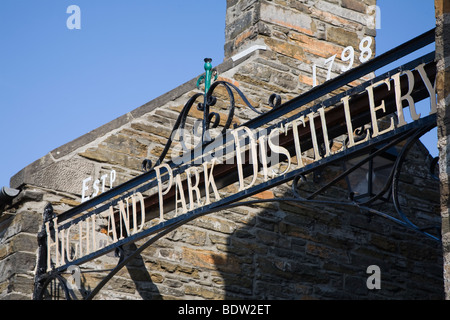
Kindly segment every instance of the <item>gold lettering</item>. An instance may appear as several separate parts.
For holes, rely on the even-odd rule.
[[[254,135],[250,129],[244,126],[231,131],[234,137],[236,152],[236,156],[238,171],[239,182],[240,186],[239,191],[245,190],[252,186],[255,182],[257,178],[258,166],[257,152],[256,141]],[[243,164],[240,139],[239,134],[240,130],[246,131],[247,135],[250,142],[249,146],[250,156],[249,162],[253,164],[253,178],[251,182],[246,186],[244,185],[243,168]]]
[[[328,136],[327,126],[325,116],[325,111],[324,107],[318,109],[320,115],[322,127],[323,138],[325,146],[325,157],[327,157],[329,156],[331,152],[330,148],[330,144]]]
[[[385,79],[369,86],[366,89],[368,93],[369,99],[369,104],[371,117],[372,127],[372,139],[387,132],[393,130],[395,126],[393,117],[390,120],[391,123],[389,127],[381,131],[379,130],[378,121],[376,113],[378,110],[382,110],[385,114],[386,111],[385,106],[385,102],[386,101],[382,100],[380,106],[375,106],[374,92],[373,89],[379,85],[386,84],[389,90],[391,89],[390,83],[390,79]]]
[[[65,231],[64,229],[59,231],[58,238],[60,238],[61,245],[60,246],[60,250],[61,250],[59,254],[60,260],[58,265],[57,263],[57,267],[65,264],[65,248],[66,250],[65,242],[66,238],[65,235]]]
[[[85,220],[85,221],[81,221],[78,223],[79,229],[79,241],[80,255],[86,255],[91,253],[90,238],[90,227],[89,218]],[[84,222],[85,226],[85,231],[83,235],[83,231],[83,222]],[[86,246],[83,246],[83,238],[85,241]],[[83,248],[85,249],[85,253],[83,253]]]
[[[314,154],[315,156],[315,161],[322,159],[321,155],[320,157],[319,149],[316,132],[314,119],[315,113],[316,112],[312,112],[307,115],[310,125],[311,138],[312,138]]]
[[[263,172],[264,181],[268,181],[268,160],[267,162],[268,157],[266,148],[266,144],[267,136],[265,135],[261,135],[258,140],[258,142],[260,149],[260,154],[259,154],[261,161],[263,169],[262,168]]]
[[[110,235],[112,235],[112,241],[113,243],[118,241],[117,236],[115,220],[114,213],[114,209],[112,205],[111,205],[109,209],[108,222],[107,221],[108,227],[107,234]],[[81,254],[81,249],[80,251],[80,256]]]
[[[346,96],[341,99],[341,101],[344,106],[344,110],[345,116],[348,135],[349,142],[347,147],[350,148],[359,144],[363,143],[369,139],[369,135],[367,132],[366,138],[356,143],[355,142],[353,126],[351,121],[351,117],[349,103],[350,96]]]
[[[291,124],[293,133],[295,147],[297,160],[298,164],[298,168],[300,168],[304,167],[304,163],[302,157],[302,152],[300,144],[299,134],[298,127],[301,122],[304,128],[305,126],[305,121],[304,116],[301,116],[301,117],[290,122],[286,124],[286,131]]]
[[[173,174],[172,170],[169,165],[165,164],[163,164],[159,166],[154,168],[154,169],[156,173],[158,184],[159,203],[160,211],[160,222],[164,222],[164,211],[163,196],[167,194],[170,190],[173,182]],[[168,176],[169,174],[169,182],[168,182],[166,190],[163,190],[163,188],[161,176],[161,168],[165,168],[167,171]]]
[[[50,228],[50,221],[49,221],[45,223],[47,238],[47,272],[52,270],[51,255],[51,248],[54,247],[55,249],[55,262],[56,266],[59,266],[59,243],[58,226],[57,222],[58,218],[55,218],[51,221],[53,221],[54,236],[55,241],[52,241],[51,233]]]
[[[127,237],[129,234],[130,236],[130,228],[129,223],[130,225],[129,212],[129,198],[127,198],[126,200],[125,198],[126,204],[126,208],[123,201],[122,200],[118,202],[119,210],[119,219],[120,235],[119,240],[120,240],[124,239],[123,230],[123,226],[122,228],[123,224],[125,229]]]
[[[200,200],[201,194],[198,186],[200,181],[198,169],[197,167],[191,167],[186,170],[187,179],[188,191],[190,206],[190,210],[194,210],[194,191],[196,195],[197,206],[199,207],[203,205],[202,204]],[[195,177],[195,183],[193,186],[192,182],[191,177]]]
[[[187,207],[183,188],[180,174],[177,174],[175,178],[176,191],[175,194],[175,213],[177,217],[178,215],[178,204],[181,203],[182,212],[183,214],[187,212]]]
[[[397,73],[393,77],[395,90],[396,108],[397,106],[398,127],[405,125],[406,123],[404,116],[403,107],[403,101],[407,101],[408,103],[411,117],[414,121],[420,119],[420,114],[418,115],[415,108],[415,103],[411,95],[413,91],[414,87],[414,76],[412,72],[408,70],[402,72],[407,75],[408,83],[408,91],[403,97],[401,94],[401,77],[402,73]]]
[[[213,172],[215,163],[218,163],[218,159],[217,158],[213,158],[210,163],[211,163],[211,167],[208,175],[208,163],[203,163],[204,172],[205,190],[205,205],[209,204],[211,203],[210,198],[210,192],[209,187],[211,186],[213,190],[216,201],[221,199],[219,192],[215,183]]]
[[[75,226],[76,225],[71,225],[67,228],[66,233],[66,246],[67,258],[68,262],[72,262],[78,255],[78,243],[75,243],[74,246],[74,253],[72,257],[71,255],[70,236],[71,228]]]
[[[291,164],[291,157],[288,150],[284,147],[280,147],[278,141],[276,142],[278,143],[273,143],[272,139],[274,135],[278,133],[278,134],[285,131],[284,128],[274,128],[270,133],[268,139],[269,148],[275,153],[284,155],[287,157],[288,163],[287,167],[283,172],[279,173],[276,173],[273,169],[272,171],[274,176],[276,175],[280,175],[284,174],[288,171],[289,171]]]
[[[133,211],[134,231],[133,235],[134,234],[143,230],[145,222],[145,213],[146,215],[145,207],[145,203],[143,195],[139,192],[138,192],[132,197],[133,205]],[[141,220],[139,228],[138,229],[137,214],[137,199],[139,199],[141,216]]]
[[[437,107],[436,88],[436,81],[434,85],[432,85],[430,80],[425,70],[424,69],[425,64],[420,64],[416,69],[418,70],[421,77],[425,85],[430,96],[430,115],[436,113],[437,111]]]

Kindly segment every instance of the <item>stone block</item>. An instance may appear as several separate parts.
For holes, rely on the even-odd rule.
[[[307,59],[303,49],[300,46],[282,41],[271,38],[269,38],[265,40],[266,45],[268,45],[272,51],[282,54],[300,61],[302,61],[305,63],[309,63],[309,60]]]
[[[123,153],[117,152],[112,151],[105,148],[100,147],[98,148],[90,148],[84,151],[79,154],[81,157],[101,163],[105,163],[122,166],[136,171],[141,171],[141,167],[143,158],[139,159]],[[78,183],[78,191],[72,192],[80,194],[82,184]],[[87,175],[83,173],[83,177],[80,181],[93,174]]]
[[[201,246],[205,245],[207,237],[207,236],[206,232],[199,230],[188,228],[181,227],[174,231],[169,235],[168,234],[168,238],[174,241],[181,241],[184,243],[190,244],[196,246]]]
[[[11,238],[7,241],[1,243],[0,250],[0,259],[3,259],[10,255],[20,251],[25,252],[36,253],[38,248],[38,244],[35,235],[21,233]]]
[[[335,54],[339,57],[341,56],[343,49],[342,47],[327,41],[319,40],[313,37],[298,33],[294,33],[290,35],[290,39],[297,43],[304,51],[319,57],[325,58],[329,58]]]
[[[368,294],[368,289],[366,284],[366,280],[362,277],[349,276],[345,278],[345,290],[351,293],[355,296],[362,298]]]
[[[359,48],[359,43],[360,41],[357,34],[356,33],[352,31],[348,31],[341,28],[331,27],[330,26],[327,30],[327,41],[338,44],[344,47],[351,46],[354,48]]]
[[[239,18],[228,24],[227,25],[225,31],[225,35],[226,39],[234,39],[240,34],[252,26],[253,20],[253,13],[250,11],[246,12],[244,12]]]
[[[435,0],[435,4],[436,16],[437,17],[441,16],[445,14],[450,14],[450,3],[446,0]]]
[[[169,128],[162,126],[156,126],[152,124],[148,124],[143,122],[136,122],[131,124],[131,128],[136,129],[134,130],[142,131],[160,136],[161,136],[168,139],[171,135],[171,129],[173,128]]]
[[[19,275],[15,275],[9,279],[8,292],[10,292],[21,296],[23,297],[18,299],[20,299],[29,300],[32,295],[34,288],[34,278],[30,277],[24,277]]]
[[[353,0],[342,0],[342,6],[345,8],[349,9],[365,14],[367,11],[367,6],[363,3],[361,1]]]
[[[217,252],[209,250],[192,249],[187,247],[183,247],[182,261],[187,264],[201,268],[204,268],[213,270],[217,270],[230,273],[234,273],[239,274],[241,271],[241,261],[236,256]]]
[[[54,163],[42,169],[31,174],[27,183],[37,186],[69,193],[81,194],[82,182],[85,178],[94,174],[94,164],[86,160],[73,158],[69,160],[62,160]]]
[[[184,294],[188,295],[197,296],[198,296],[205,299],[217,300],[221,300],[225,297],[223,292],[218,292],[214,289],[210,289],[204,286],[198,286],[188,285],[190,286],[186,286]]]
[[[298,85],[298,79],[292,75],[288,73],[272,70],[271,73],[271,82],[281,87],[283,87],[290,91],[295,91]]]
[[[0,282],[5,281],[13,275],[19,273],[25,273],[23,274],[31,273],[35,269],[36,261],[36,257],[35,253],[17,252],[7,256],[4,260],[0,260]]]
[[[141,142],[137,139],[128,135],[122,134],[124,133],[120,133],[116,135],[112,135],[106,139],[101,143],[102,146],[110,150],[121,153],[136,157],[145,157],[147,153],[147,145]]]
[[[312,35],[313,34],[311,29],[312,21],[310,15],[300,11],[292,10],[288,8],[281,6],[277,6],[267,2],[262,2],[260,10],[260,20],[273,24],[285,27],[289,29],[295,30],[299,32]]]
[[[40,223],[43,211],[45,205],[43,203],[42,209],[39,213],[35,213],[30,211],[23,211],[19,212],[12,218],[4,223],[0,224],[0,238],[2,242],[12,237],[21,233],[37,234],[40,230],[42,224]]]
[[[315,7],[320,10],[339,16],[350,22],[355,22],[359,24],[364,26],[368,24],[368,17],[365,12],[363,13],[348,9],[342,6],[335,4],[330,3],[326,1],[316,1]],[[345,27],[345,24],[342,25]]]
[[[220,219],[212,216],[205,216],[198,218],[190,223],[192,224],[199,227],[214,231],[219,232],[226,234],[230,234],[234,232],[235,231],[237,227],[236,223],[224,219]]]

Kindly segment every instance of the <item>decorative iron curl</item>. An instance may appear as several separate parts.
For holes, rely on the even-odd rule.
[[[371,128],[365,128],[365,126],[362,126],[355,129],[354,129],[353,133],[355,142],[357,142],[361,141],[365,139],[369,136],[370,137],[372,130]],[[349,141],[350,143],[348,135],[344,142],[344,145],[348,147]]]
[[[143,160],[142,165],[142,169],[145,171],[150,171],[155,167],[161,164],[163,160],[167,154],[172,144],[174,135],[179,128],[184,128],[186,123],[187,117],[190,110],[197,99],[204,94],[198,93],[191,97],[183,108],[179,115],[170,135],[163,151],[158,160],[153,164],[151,160],[147,159]]]
[[[273,93],[269,98],[269,106],[272,108],[277,108],[281,105],[282,101],[281,96],[277,94]]]
[[[421,137],[433,128],[435,127],[434,123],[433,125],[418,129],[407,141],[395,163],[393,172],[392,189],[392,195],[394,206],[398,214],[401,218],[406,223],[412,228],[419,231],[423,232],[424,230],[436,228],[436,229],[440,230],[440,228],[436,226],[422,227],[422,228],[411,222],[401,208],[399,197],[399,189],[398,185],[402,166],[408,153],[411,148],[419,139]]]
[[[401,171],[406,158],[413,145],[425,134],[433,128],[436,124],[432,124],[421,128],[419,128],[406,135],[408,137],[393,165],[389,175],[383,188],[378,193],[373,195],[367,200],[363,202],[357,202],[353,200],[359,208],[365,208],[389,193],[392,197],[392,201],[397,214],[404,223],[412,229],[422,232],[428,229],[439,228],[435,226],[422,228],[413,223],[407,216],[401,208],[399,197],[399,184]],[[404,138],[399,140],[405,141]]]
[[[437,156],[438,157],[434,157],[430,164],[430,173],[433,179],[436,179],[434,180],[439,181],[439,176],[435,174],[436,168],[436,166],[439,166],[439,157]]]
[[[203,126],[201,135],[202,139],[196,147],[210,143],[212,139],[205,139],[209,129],[214,129],[218,128],[221,121],[221,117],[219,113],[210,111],[210,107],[214,106],[217,102],[217,98],[213,95],[214,91],[217,87],[222,86],[226,89],[230,103],[227,118],[220,134],[224,134],[230,129],[235,113],[236,103],[235,92],[238,95],[246,106],[259,115],[264,114],[253,106],[241,90],[236,86],[231,83],[222,80],[216,81],[212,84],[208,83],[214,75],[214,80],[217,80],[217,71],[210,66],[211,59],[205,59],[205,69],[207,73],[201,76],[197,82],[197,87],[204,82],[205,84],[205,93],[197,93],[191,97],[183,108],[173,128],[170,136],[165,146],[163,151],[158,159],[155,163],[148,159],[142,161],[142,171],[149,171],[163,162],[174,140],[174,136],[179,129],[184,130],[188,114],[198,98],[203,97],[203,102],[197,103],[197,110],[203,111],[204,115],[202,121]],[[269,98],[268,104],[272,108],[276,108],[280,106],[282,100],[280,96],[276,94],[272,94]],[[198,130],[198,123],[194,126],[194,130]],[[180,137],[181,142],[184,137]]]
[[[48,298],[58,300],[73,300],[70,293],[67,283],[67,280],[58,273],[55,272],[51,274],[46,278],[40,291],[37,297],[38,300],[47,300],[44,298]],[[60,296],[60,288],[62,289],[63,297]]]
[[[307,180],[304,174],[303,173],[294,177],[292,185],[292,192],[295,198],[300,200],[307,201],[307,199],[303,198],[299,193],[298,191],[299,187],[299,182],[306,182]]]

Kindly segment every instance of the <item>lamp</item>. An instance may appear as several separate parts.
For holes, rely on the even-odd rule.
[[[383,191],[387,191],[386,188],[390,180],[393,167],[399,154],[397,146],[394,146],[372,157],[373,154],[383,147],[374,147],[369,154],[353,158],[343,162],[344,171],[357,165],[357,168],[348,175],[346,176],[346,180],[350,197],[353,200],[359,202],[368,200]]]

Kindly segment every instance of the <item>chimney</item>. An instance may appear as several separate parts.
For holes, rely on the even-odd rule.
[[[257,79],[261,82],[255,86],[262,85],[268,90],[277,89],[281,94],[297,95],[311,89],[314,85],[318,85],[375,56],[376,14],[376,0],[227,0],[225,39],[225,60],[230,59],[236,60],[257,51],[258,57],[253,66],[247,66],[246,70],[239,72],[238,77],[248,77],[248,80]]]

